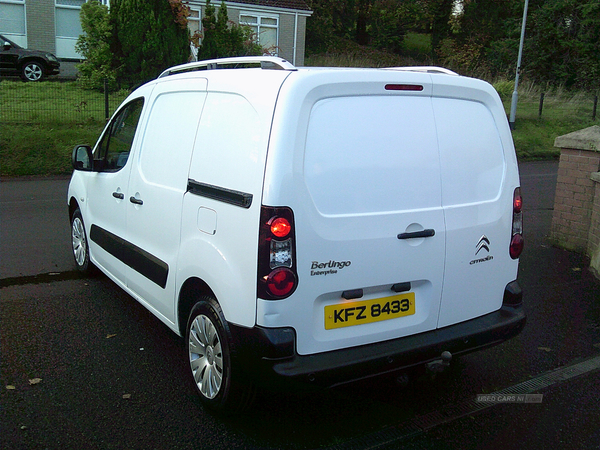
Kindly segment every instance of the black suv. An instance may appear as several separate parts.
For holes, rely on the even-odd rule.
[[[55,55],[51,53],[47,52],[25,49],[16,44],[0,34],[0,42],[3,46],[0,52],[0,75],[19,75],[24,81],[40,81],[49,75],[54,75],[60,73],[60,64]]]

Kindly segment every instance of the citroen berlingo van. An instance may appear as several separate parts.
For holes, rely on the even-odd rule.
[[[241,57],[197,62],[174,67],[133,92],[116,111],[94,147],[79,145],[73,151],[74,170],[68,193],[74,259],[82,272],[98,268],[184,339],[189,359],[189,377],[205,405],[224,412],[247,405],[257,384],[283,382],[328,386],[437,361],[497,344],[518,334],[525,324],[521,290],[517,282],[518,259],[523,247],[520,184],[515,152],[505,113],[497,93],[488,83],[434,67],[374,69],[298,68],[276,57]]]

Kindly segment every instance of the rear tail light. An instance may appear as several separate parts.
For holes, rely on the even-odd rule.
[[[293,211],[287,207],[275,207],[261,206],[258,258],[258,275],[257,294],[259,298],[274,300],[289,297],[297,287],[298,281],[295,257],[295,235]]]
[[[295,274],[290,269],[284,268],[277,268],[268,274],[266,280],[266,286],[269,293],[279,298],[287,296],[295,289],[296,281]]]
[[[512,259],[517,259],[521,255],[524,246],[523,231],[522,197],[521,196],[520,188],[516,188],[514,192],[513,201],[512,235],[509,252]]]

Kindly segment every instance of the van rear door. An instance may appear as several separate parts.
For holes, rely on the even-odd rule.
[[[288,121],[306,129],[294,144],[304,147],[294,162],[292,188],[266,189],[263,204],[290,206],[295,213],[298,287],[290,298],[279,302],[259,302],[257,321],[262,326],[288,325],[297,330],[297,349],[300,354],[309,354],[381,341],[432,330],[437,326],[444,269],[445,231],[442,203],[439,154],[429,85],[419,80],[419,90],[386,89],[388,74],[382,74],[382,82],[340,83],[340,77],[350,76],[344,73],[336,76],[337,83],[315,89],[305,97],[300,118]],[[269,180],[276,185],[278,176],[285,177],[286,167],[278,167],[277,155],[270,155]],[[273,129],[281,133],[274,140],[285,137],[286,129],[275,123]],[[271,193],[283,193],[280,198]]]
[[[432,98],[437,128],[441,164],[442,196],[446,225],[446,252],[445,278],[438,327],[444,327],[477,317],[498,310],[501,306],[506,285],[517,278],[518,262],[510,258],[509,249],[511,234],[512,209],[514,189],[519,185],[517,164],[505,114],[497,96],[490,86],[477,80],[466,80],[476,84],[477,89],[466,89],[458,90],[451,85],[439,83],[436,87],[436,95]],[[455,77],[442,77],[444,82],[452,82]],[[468,92],[469,98],[458,97]]]

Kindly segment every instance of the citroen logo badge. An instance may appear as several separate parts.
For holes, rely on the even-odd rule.
[[[479,254],[484,248],[489,254],[490,250],[489,245],[490,245],[490,241],[484,234],[479,240],[476,246],[476,250],[475,255]]]

